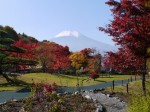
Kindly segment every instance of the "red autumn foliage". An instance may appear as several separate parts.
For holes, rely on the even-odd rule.
[[[49,42],[43,42],[45,43],[40,43],[38,47],[36,49],[36,54],[37,52],[36,56],[40,61],[42,66],[43,72],[47,72],[46,71],[51,69],[57,71],[58,69],[58,71],[63,69],[69,66],[70,66],[70,61],[68,55],[69,57],[70,51],[69,53],[69,48],[66,46],[64,47],[55,43]]]
[[[55,59],[54,54],[52,52],[53,48],[51,46],[52,43],[48,43],[44,42],[46,43],[39,43],[37,47],[36,48],[36,58],[39,60],[42,67],[42,71],[45,72],[47,72],[47,70],[52,68],[54,59]]]
[[[92,53],[93,53],[93,50],[90,48],[86,48],[80,51],[80,52],[88,58],[90,58]]]
[[[141,70],[142,66],[142,62],[141,60],[143,59],[139,58],[132,53],[131,50],[127,49],[119,48],[119,51],[115,53],[113,52],[107,52],[107,56],[106,54],[105,57],[103,61],[104,68],[110,68],[116,70],[120,72],[124,72],[133,74],[134,73],[139,73]]]
[[[112,11],[113,15],[113,19],[110,24],[107,25],[106,28],[100,27],[99,29],[107,33],[111,36],[113,37],[113,41],[122,46],[122,48],[127,48],[129,49],[137,56],[146,58],[147,54],[147,50],[150,46],[150,25],[149,27],[150,21],[150,9],[144,6],[146,5],[147,0],[121,0],[120,2],[113,0],[109,0],[109,1],[105,3],[113,7],[111,11]]]
[[[95,79],[100,77],[99,76],[96,72],[94,72],[90,74],[89,77],[95,80]]]
[[[57,87],[56,83],[51,84],[41,83],[33,83],[33,88],[35,93],[34,93],[36,97],[40,97],[48,93],[50,93],[54,91],[56,91]]]
[[[145,79],[146,71],[146,62],[149,55],[148,55],[147,51],[150,46],[150,18],[150,8],[146,6],[149,0],[120,0],[120,2],[119,2],[115,0],[107,0],[109,1],[105,3],[109,5],[109,6],[113,6],[111,10],[113,14],[113,19],[110,24],[107,25],[106,28],[100,27],[99,30],[103,31],[113,37],[113,41],[117,43],[119,46],[120,44],[123,49],[130,49],[133,54],[138,58],[139,58],[143,59],[141,61],[142,65],[143,65],[141,69],[143,70],[142,73],[143,78],[142,79],[142,83],[144,94],[146,95]]]
[[[14,43],[13,46],[20,47],[26,49],[26,52],[24,53],[13,53],[11,54],[19,58],[32,59],[33,59],[34,61],[36,52],[35,48],[37,47],[37,43],[24,43],[20,38],[20,40]]]
[[[54,44],[53,47],[53,52],[55,56],[54,64],[53,65],[53,69],[56,70],[61,70],[65,68],[70,66],[70,61],[69,57],[70,53],[69,48],[66,46],[64,47],[60,45],[56,44]]]

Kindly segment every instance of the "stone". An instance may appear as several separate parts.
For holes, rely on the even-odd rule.
[[[109,94],[105,95],[108,97],[111,95]]]
[[[77,91],[73,93],[76,95],[80,93]]]
[[[98,105],[100,106],[97,106],[96,112],[105,112],[105,110],[103,106],[102,105]]]
[[[103,88],[101,88],[101,91],[106,90]]]
[[[16,99],[12,99],[12,101],[18,101]]]
[[[92,98],[88,95],[83,96],[88,99],[90,99]]]
[[[93,99],[94,103],[96,100],[94,97]]]
[[[90,90],[90,92],[93,92],[93,90]]]
[[[83,94],[85,91],[86,90],[82,90]]]

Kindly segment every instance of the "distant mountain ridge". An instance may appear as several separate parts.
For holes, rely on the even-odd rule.
[[[114,46],[104,43],[100,42],[87,37],[80,33],[76,31],[65,31],[61,32],[51,39],[50,41],[57,43],[63,46],[67,46],[71,49],[69,50],[75,52],[75,51],[79,51],[85,48],[94,48],[102,53],[106,52],[107,51],[115,51],[118,49],[116,48],[118,47]]]

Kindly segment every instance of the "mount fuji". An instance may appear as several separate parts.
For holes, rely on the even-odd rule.
[[[107,51],[117,51],[117,47],[115,46],[100,42],[87,37],[80,33],[76,31],[65,31],[61,32],[51,39],[50,41],[54,42],[63,46],[68,46],[71,52],[72,50],[73,52],[83,50],[85,48],[94,48],[102,53],[102,54]]]

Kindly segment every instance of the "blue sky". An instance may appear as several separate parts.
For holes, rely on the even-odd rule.
[[[32,36],[38,39],[38,40],[42,40],[46,39],[49,40],[56,35],[61,32],[65,30],[75,30],[87,36],[96,40],[110,44],[114,44],[113,43],[110,37],[102,32],[98,31],[98,27],[100,26],[104,26],[109,23],[109,22],[112,18],[110,10],[110,9],[111,8],[104,3],[108,0],[0,0],[1,5],[0,8],[0,25],[8,25],[12,27],[19,33],[23,33],[23,32],[28,35]]]

